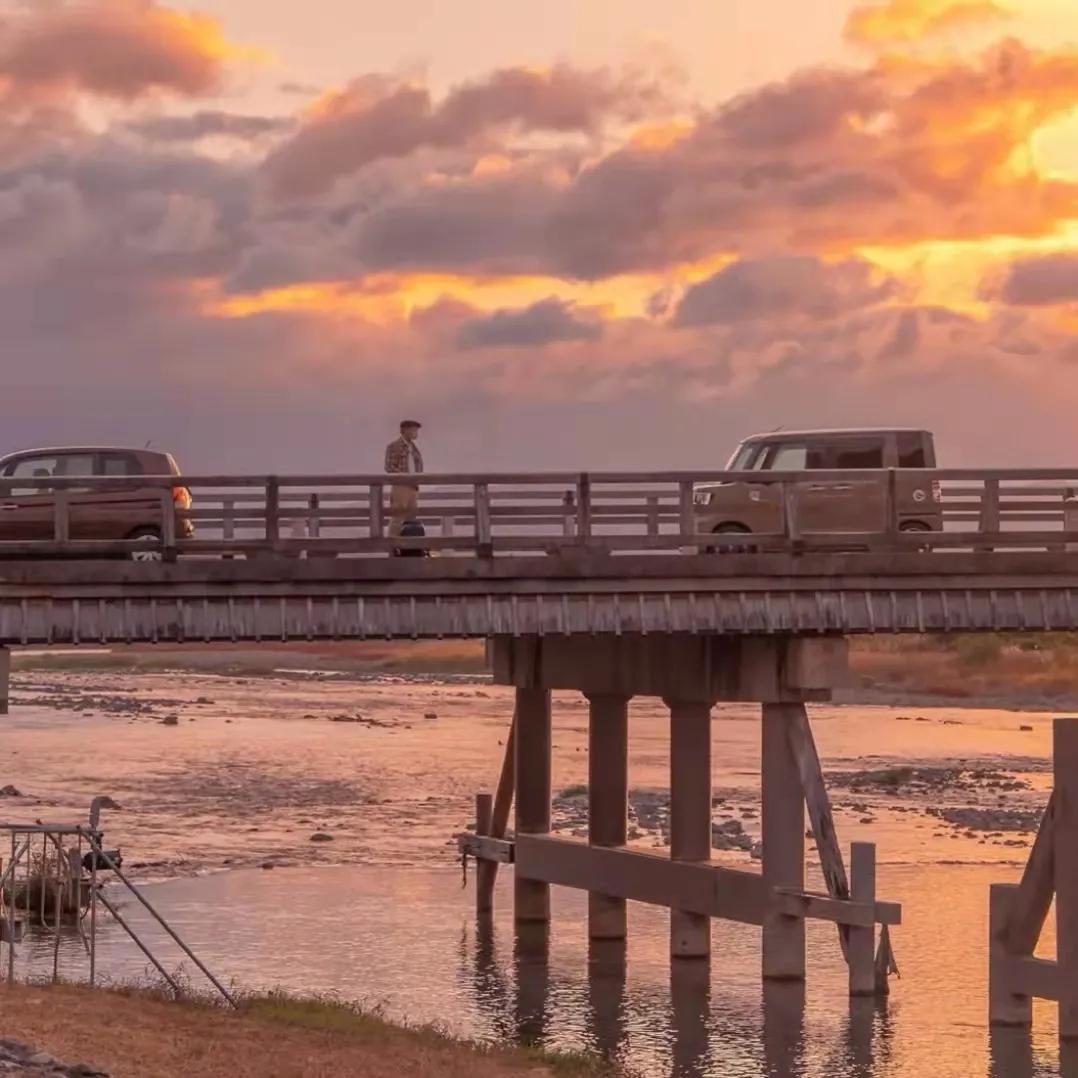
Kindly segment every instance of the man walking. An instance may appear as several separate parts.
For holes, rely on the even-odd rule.
[[[406,420],[400,423],[400,437],[387,446],[385,460],[385,473],[390,474],[419,474],[423,472],[423,458],[416,442],[422,424],[414,420]],[[418,486],[414,483],[393,484],[390,493],[390,518],[389,534],[394,537],[399,536],[404,523],[416,515],[418,504]]]

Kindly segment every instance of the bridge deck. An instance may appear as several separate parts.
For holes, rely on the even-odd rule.
[[[584,552],[569,555],[433,559],[379,558],[223,560],[195,559],[175,563],[71,562],[0,562],[0,644],[409,638],[611,633],[840,634],[1078,630],[1078,557],[1058,552],[839,554],[613,555]]]

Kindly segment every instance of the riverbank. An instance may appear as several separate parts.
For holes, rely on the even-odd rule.
[[[339,1002],[279,996],[252,997],[236,1013],[198,1002],[172,1002],[145,991],[97,989],[64,985],[0,987],[0,1038],[33,1044],[36,1050],[58,1059],[83,1061],[84,1074],[103,1073],[112,1078],[180,1078],[322,1078],[329,1075],[361,1075],[367,1078],[543,1078],[595,1078],[616,1073],[598,1061],[583,1056],[559,1055],[526,1048],[477,1047],[432,1028],[408,1028]]]
[[[927,707],[952,705],[1034,711],[1078,710],[1078,634],[994,634],[981,635],[864,637],[851,639],[852,684],[836,693],[837,703]],[[488,673],[485,646],[482,641],[318,641],[254,647],[242,644],[217,643],[109,648],[15,650],[13,668],[18,672],[81,672],[160,673],[176,671],[248,678],[269,677],[359,679],[388,675],[427,678],[485,678]]]

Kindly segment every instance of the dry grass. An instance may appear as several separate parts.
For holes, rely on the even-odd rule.
[[[523,1049],[477,1049],[433,1029],[407,1029],[343,1003],[272,996],[248,999],[239,1013],[196,1002],[174,1003],[145,990],[95,990],[62,985],[0,987],[0,1037],[23,1041],[67,1061],[89,1063],[108,1071],[115,1078],[341,1078],[514,1078],[550,1076],[581,1078],[611,1074],[601,1063],[582,1057],[548,1055]]]
[[[929,638],[905,637],[855,639],[851,654],[852,666],[863,688],[907,698],[932,697],[964,703],[999,701],[1029,707],[1046,706],[1078,699],[1078,638],[1073,634],[1016,634],[997,633]]]

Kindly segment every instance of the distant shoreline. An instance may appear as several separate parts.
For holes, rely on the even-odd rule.
[[[1078,636],[1071,634],[994,635],[981,636],[856,638],[851,644],[851,665],[856,683],[836,692],[835,703],[865,706],[983,708],[1020,711],[1078,711]],[[131,674],[183,671],[240,677],[297,676],[345,678],[395,675],[436,679],[442,677],[486,679],[489,674],[483,641],[351,642],[326,641],[284,645],[220,643],[78,649],[14,649],[14,671],[71,673],[116,670]]]

